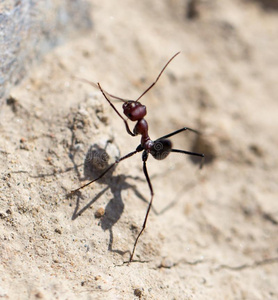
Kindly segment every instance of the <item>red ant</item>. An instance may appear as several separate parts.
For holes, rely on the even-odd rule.
[[[185,127],[163,136],[155,140],[151,140],[148,133],[148,123],[144,118],[147,113],[146,106],[141,104],[139,101],[157,82],[168,65],[180,52],[178,52],[169,60],[163,68],[154,82],[135,100],[128,100],[110,94],[104,90],[102,88],[99,83],[96,84],[84,79],[80,80],[99,88],[105,98],[117,114],[123,120],[128,134],[132,136],[141,135],[141,143],[135,150],[118,159],[105,170],[100,176],[84,185],[72,191],[73,194],[101,178],[118,163],[130,157],[139,152],[142,152],[143,170],[145,176],[150,190],[151,197],[142,227],[134,243],[132,252],[130,256],[129,263],[132,261],[138,241],[144,230],[145,229],[149,213],[152,205],[154,194],[152,185],[148,173],[146,163],[150,153],[155,159],[160,160],[164,159],[168,156],[170,152],[180,153],[202,157],[200,168],[201,168],[203,164],[204,154],[186,151],[172,148],[172,143],[168,138],[186,130],[199,134],[199,132],[191,128]],[[123,102],[123,113],[131,121],[137,122],[132,132],[130,129],[126,119],[122,116],[107,96],[107,95],[112,98],[117,99]]]

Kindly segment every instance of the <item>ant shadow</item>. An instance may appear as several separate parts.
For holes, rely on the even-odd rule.
[[[117,249],[113,249],[113,243],[114,237],[112,228],[119,220],[124,210],[124,205],[122,197],[122,191],[128,189],[132,189],[136,196],[144,202],[149,203],[146,199],[138,190],[135,185],[130,184],[125,180],[130,179],[144,181],[142,178],[128,175],[113,175],[114,168],[96,182],[102,184],[108,184],[105,188],[93,197],[93,199],[83,207],[81,207],[80,201],[82,197],[81,191],[77,193],[76,205],[72,217],[72,221],[79,217],[88,209],[101,197],[110,190],[112,196],[105,208],[105,212],[100,218],[99,224],[104,231],[109,231],[109,239],[108,250],[123,255],[131,251],[124,251]],[[109,156],[106,151],[106,150],[95,144],[88,149],[84,163],[84,179],[79,175],[80,180],[84,180],[86,179],[91,180],[98,177],[108,166]]]
[[[124,203],[122,197],[122,190],[132,189],[135,195],[146,204],[150,203],[140,192],[135,185],[128,183],[126,179],[133,179],[133,180],[145,182],[145,178],[141,178],[137,176],[125,175],[126,174],[117,175],[113,175],[113,171],[115,170],[116,166],[96,182],[92,184],[108,184],[85,205],[81,208],[81,199],[83,199],[82,195],[79,190],[76,194],[77,196],[76,203],[72,217],[73,222],[79,217],[99,199],[110,190],[112,196],[105,208],[104,214],[100,218],[99,224],[103,231],[109,231],[109,238],[108,251],[114,252],[123,255],[131,251],[124,251],[117,249],[113,249],[114,236],[112,227],[119,221],[124,210]],[[84,176],[82,176],[78,170],[78,177],[80,181],[85,180],[91,180],[98,177],[108,166],[109,156],[106,151],[109,141],[104,149],[95,144],[90,147],[86,155],[84,163]],[[183,186],[170,203],[158,212],[154,206],[150,209],[157,215],[161,215],[163,214],[177,204],[180,200],[183,193],[193,187],[192,183],[188,183]],[[153,179],[161,175],[157,174],[151,177]],[[77,167],[76,164],[74,170]]]

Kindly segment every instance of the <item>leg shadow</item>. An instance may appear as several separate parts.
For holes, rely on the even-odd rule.
[[[139,178],[128,175],[123,175],[113,176],[114,168],[98,180],[98,183],[107,184],[105,188],[94,197],[91,201],[81,208],[80,207],[80,200],[82,199],[82,195],[80,191],[77,194],[76,205],[72,217],[72,221],[79,217],[110,189],[112,196],[105,208],[105,213],[100,219],[100,224],[103,231],[109,231],[109,239],[108,250],[122,255],[130,252],[129,250],[125,251],[118,249],[113,249],[114,236],[113,233],[113,227],[121,217],[124,210],[124,205],[122,197],[122,191],[128,189],[132,189],[137,197],[141,199],[143,202],[148,203],[145,197],[138,191],[134,185],[129,184],[126,180],[128,179],[139,180],[143,180]],[[101,148],[95,144],[90,147],[86,155],[84,163],[84,178],[91,180],[97,177],[105,171],[108,167],[109,156],[105,149]]]

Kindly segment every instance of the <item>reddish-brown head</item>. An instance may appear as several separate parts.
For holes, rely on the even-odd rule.
[[[146,106],[141,104],[140,102],[132,101],[128,101],[123,104],[123,111],[126,116],[132,121],[136,121],[144,118],[144,117],[147,113]]]

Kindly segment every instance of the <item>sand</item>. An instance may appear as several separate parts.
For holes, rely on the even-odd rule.
[[[271,299],[278,299],[277,273],[278,257],[278,201],[277,115],[278,21],[277,9],[263,6],[260,1],[199,1],[194,9],[189,11],[185,1],[127,1],[92,1],[92,18],[94,25],[92,31],[55,49],[46,55],[41,63],[30,70],[28,77],[12,91],[1,111],[0,162],[1,166],[0,227],[1,250],[0,279],[0,298],[7,299]],[[140,138],[128,135],[122,121],[112,109],[98,89],[72,78],[76,76],[97,82],[109,93],[128,99],[136,99],[155,79],[168,60],[178,51],[182,51],[169,65],[155,86],[140,101],[147,106],[150,138],[154,139],[186,126],[202,131],[200,136],[186,131],[171,138],[174,148],[205,153],[206,163],[200,171],[199,162],[186,155],[173,153],[164,160],[158,161],[149,156],[147,165],[155,195],[146,230],[140,238],[132,263],[127,264],[134,241],[142,225],[151,195],[142,170],[141,153],[121,162],[114,170],[99,181],[73,195],[69,195],[70,191],[95,178],[107,164],[134,150],[140,142]],[[121,103],[114,100],[115,106],[122,112]],[[131,129],[136,124],[129,121]]]

